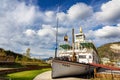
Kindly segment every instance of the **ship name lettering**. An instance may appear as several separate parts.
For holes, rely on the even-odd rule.
[[[70,65],[68,64],[62,64],[63,66],[70,67]]]

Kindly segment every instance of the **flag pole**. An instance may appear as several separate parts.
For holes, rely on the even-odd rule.
[[[57,57],[57,53],[58,45],[58,23],[59,19],[57,17],[57,21],[56,32],[56,42],[55,55],[55,59]]]

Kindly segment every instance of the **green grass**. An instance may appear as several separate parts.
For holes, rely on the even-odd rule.
[[[39,64],[39,66],[51,66],[51,64],[47,64],[45,63],[43,64]]]
[[[33,70],[20,72],[9,74],[6,76],[12,79],[10,80],[32,80],[39,74],[43,72],[51,70],[52,69],[48,68],[47,69]]]

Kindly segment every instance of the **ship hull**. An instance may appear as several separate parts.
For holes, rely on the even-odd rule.
[[[52,78],[55,78],[67,76],[72,76],[85,74],[93,71],[94,69],[94,67],[87,64],[82,63],[78,63],[65,61],[57,60],[53,60],[52,63]]]

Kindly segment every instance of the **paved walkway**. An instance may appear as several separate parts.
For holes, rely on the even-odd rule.
[[[51,76],[51,71],[46,71],[48,72],[45,72],[41,74],[40,74],[33,79],[34,80],[89,80],[87,79],[82,79],[74,77],[61,78],[56,79],[52,79]]]

